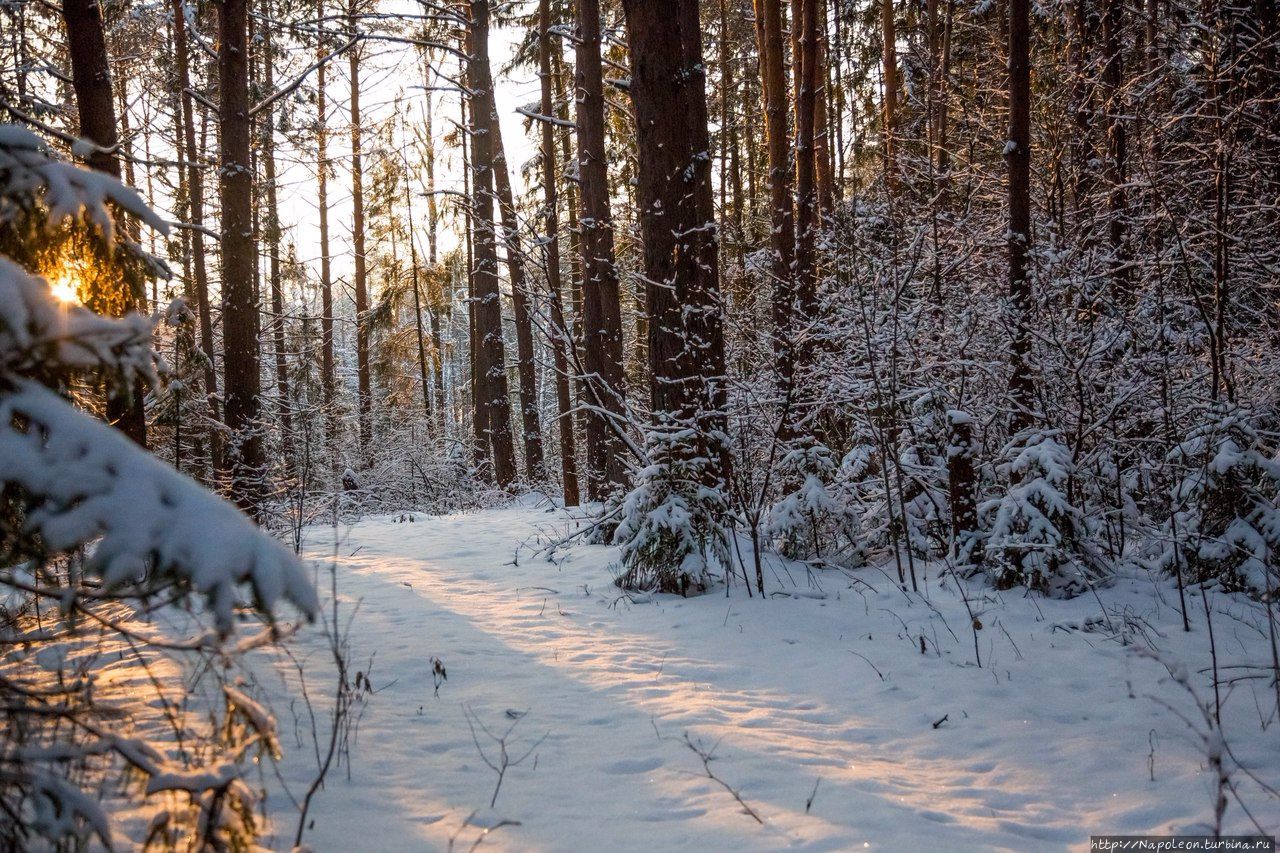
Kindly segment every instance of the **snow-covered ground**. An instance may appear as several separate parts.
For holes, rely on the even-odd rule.
[[[1182,633],[1175,588],[1140,576],[1068,603],[968,588],[979,621],[977,666],[970,616],[958,590],[930,573],[918,596],[899,589],[893,569],[807,574],[802,566],[768,571],[769,599],[748,599],[742,586],[696,598],[627,599],[610,583],[615,548],[577,544],[551,561],[534,554],[534,545],[565,534],[565,516],[528,503],[508,509],[445,517],[382,516],[334,531],[308,530],[308,555],[322,560],[336,553],[342,620],[359,601],[351,627],[353,667],[363,672],[372,657],[371,685],[347,768],[335,771],[313,801],[306,842],[318,850],[419,850],[468,848],[491,826],[483,847],[516,850],[1079,849],[1092,833],[1202,832],[1211,821],[1215,786],[1201,742],[1179,713],[1204,729],[1194,703],[1160,663],[1133,651],[1153,646],[1171,661],[1183,661],[1203,698],[1212,701],[1208,639],[1199,598],[1192,598],[1193,633]],[[269,800],[281,847],[292,842],[291,804],[281,782],[299,799],[315,772],[316,758],[294,668],[285,660],[260,679],[279,718],[285,756]],[[1235,757],[1273,784],[1280,772],[1278,727],[1261,728],[1275,697],[1265,679],[1223,687],[1225,738]],[[1221,656],[1236,664],[1269,662],[1271,647],[1246,604],[1217,596],[1216,638]],[[291,649],[307,663],[309,695],[323,727],[330,691],[322,632],[304,630]],[[1273,833],[1280,824],[1280,804],[1237,770],[1238,792],[1258,823]],[[483,758],[500,765],[500,745],[481,728],[505,738],[511,766],[490,809],[497,776]],[[1232,797],[1226,828],[1251,833],[1253,825]],[[435,695],[432,658],[440,658],[449,676]],[[692,743],[711,755],[711,779]],[[729,787],[760,817],[746,814]]]

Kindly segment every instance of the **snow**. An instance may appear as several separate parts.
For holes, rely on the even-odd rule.
[[[136,191],[123,185],[118,179],[104,173],[86,169],[55,158],[41,138],[34,133],[18,125],[0,124],[0,203],[0,222],[13,214],[13,199],[44,189],[43,202],[48,205],[51,223],[58,224],[65,218],[81,218],[98,226],[110,242],[115,233],[115,224],[107,205],[109,201],[161,233],[168,234],[168,225],[146,205]]]
[[[250,584],[256,606],[268,613],[283,599],[310,616],[318,605],[316,595],[297,557],[233,507],[36,380],[75,371],[109,367],[131,381],[158,382],[150,321],[135,314],[120,319],[98,316],[84,307],[57,303],[46,280],[0,256],[0,484],[24,503],[25,534],[38,534],[41,546],[53,554],[84,546],[90,551],[88,565],[111,588],[173,583],[179,592],[193,590],[207,598],[219,632],[230,634],[238,583]],[[0,124],[0,220],[13,213],[13,197],[42,188],[53,219],[80,215],[109,231],[113,221],[105,204],[109,199],[153,225],[159,222],[131,191],[112,178],[54,160],[37,137],[20,128]]]
[[[316,612],[317,597],[301,564],[283,544],[260,531],[241,512],[155,457],[141,451],[118,431],[78,410],[51,391],[30,380],[9,378],[13,390],[0,396],[0,482],[20,486],[37,504],[25,520],[30,531],[38,531],[45,546],[59,552],[90,543],[89,568],[99,572],[109,586],[166,578],[205,596],[220,633],[231,632],[237,584],[251,584],[255,603],[266,613],[286,599],[307,615]]]
[[[119,319],[99,316],[84,307],[59,305],[52,297],[47,279],[30,274],[8,259],[0,256],[0,371],[27,374],[54,367],[84,369],[106,365],[120,368],[129,374],[138,373],[155,385],[155,355],[152,349],[151,322],[135,313]]]
[[[424,850],[469,847],[486,830],[485,849],[536,850],[1079,849],[1092,833],[1202,832],[1211,820],[1215,776],[1203,751],[1211,740],[1188,726],[1202,716],[1165,664],[1210,696],[1208,641],[1199,600],[1189,604],[1194,631],[1184,635],[1171,582],[1141,574],[1071,601],[1035,598],[967,584],[983,666],[977,667],[971,617],[959,591],[930,565],[919,597],[904,592],[881,570],[807,572],[801,564],[769,564],[769,600],[749,599],[741,586],[694,598],[650,594],[626,597],[612,584],[618,548],[574,544],[551,561],[534,553],[535,542],[561,538],[571,524],[562,512],[528,502],[510,508],[446,517],[401,514],[369,518],[349,528],[307,530],[311,558],[335,560],[343,623],[357,602],[350,637],[353,664],[372,680],[347,768],[333,772],[311,806],[314,823],[302,841],[316,849]],[[299,800],[316,770],[293,664],[284,658],[258,680],[278,718],[285,755],[279,777]],[[1223,706],[1224,737],[1236,757],[1276,784],[1275,729],[1260,734],[1251,688],[1265,707],[1269,686],[1241,687]],[[1253,612],[1243,598],[1214,594],[1220,651],[1238,661],[1269,661],[1263,632],[1246,627]],[[318,631],[303,631],[293,644],[323,727],[328,642]],[[279,848],[291,844],[296,817],[279,781],[264,773]],[[1280,806],[1242,777],[1238,788],[1257,820],[1272,833],[1280,823]],[[508,768],[493,809],[497,744],[468,719],[502,736],[512,762],[532,748],[529,759]],[[1226,831],[1254,831],[1233,800],[1227,812]],[[684,737],[713,753],[710,778]],[[436,656],[448,670],[436,696],[432,673]],[[1133,652],[1151,642],[1162,660]],[[745,814],[728,787],[764,822]]]

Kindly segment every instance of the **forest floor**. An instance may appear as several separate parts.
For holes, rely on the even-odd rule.
[[[1183,671],[1206,703],[1213,703],[1208,634],[1199,597],[1191,598],[1192,633],[1182,632],[1176,587],[1143,575],[1122,579],[1098,593],[1064,603],[966,585],[969,604],[982,624],[976,639],[962,592],[922,564],[920,595],[901,590],[893,565],[850,573],[776,564],[767,570],[768,599],[748,598],[742,584],[698,597],[623,597],[611,581],[616,548],[576,544],[549,561],[535,549],[569,529],[565,514],[528,503],[505,509],[443,517],[380,515],[337,530],[310,528],[306,545],[326,590],[335,558],[342,624],[349,618],[352,666],[372,683],[349,747],[350,765],[335,769],[312,803],[306,842],[316,850],[414,850],[490,848],[518,850],[1079,849],[1098,833],[1200,833],[1211,827],[1214,780],[1200,735],[1207,727],[1189,692],[1169,678],[1164,661]],[[290,796],[300,799],[315,774],[317,755],[295,668],[284,658],[258,677],[279,719],[285,758],[267,785],[279,848],[293,839]],[[1238,761],[1273,786],[1280,774],[1280,726],[1260,723],[1276,700],[1265,678],[1222,687],[1224,739]],[[1268,664],[1271,650],[1255,607],[1230,596],[1212,596],[1218,652],[1224,664]],[[291,646],[304,667],[318,729],[327,727],[333,680],[322,630],[305,628]],[[1280,827],[1280,803],[1238,768],[1231,778],[1254,820],[1272,834]],[[1257,830],[1230,793],[1225,828],[1242,833]],[[510,765],[491,808],[504,736]],[[448,671],[437,693],[433,684],[433,657]],[[1136,650],[1159,649],[1160,662]]]

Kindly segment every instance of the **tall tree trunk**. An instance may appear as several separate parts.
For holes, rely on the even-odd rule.
[[[119,147],[123,160],[121,167],[123,171],[123,181],[127,186],[139,188],[133,161],[134,157],[129,111],[128,84],[119,74],[113,74],[119,108],[116,114],[119,120]],[[129,239],[135,242],[140,240],[138,223],[132,219],[127,219],[123,224],[123,230]],[[151,171],[147,170],[148,189],[145,197],[148,204],[154,204],[154,195],[150,186]],[[139,295],[136,305],[140,311],[146,313],[145,293]],[[154,246],[154,234],[151,242]]]
[[[976,499],[975,445],[971,418],[962,411],[952,410],[947,413],[948,441],[947,464],[948,492],[951,520],[952,557],[964,556],[975,563],[980,555],[973,553],[973,537],[978,529]]]
[[[541,152],[543,171],[544,239],[549,291],[551,302],[551,341],[553,352],[558,413],[562,485],[565,506],[577,506],[580,502],[576,455],[576,449],[569,378],[569,362],[567,351],[572,344],[563,309],[559,241],[558,197],[556,179],[556,152],[554,124],[544,120],[541,126]],[[552,38],[550,31],[552,20],[550,0],[539,0],[539,69],[541,88],[541,114],[549,118],[554,115],[553,85],[551,64]]]
[[[62,13],[67,36],[67,45],[72,68],[72,81],[78,106],[79,135],[97,146],[85,159],[90,168],[121,178],[121,167],[114,150],[119,140],[113,97],[110,69],[101,10],[97,0],[71,0],[62,4]]]
[[[721,484],[726,473],[725,449],[714,436],[723,433],[724,340],[711,179],[704,70],[696,0],[657,4],[643,0],[624,0],[631,56],[632,86],[639,151],[638,195],[648,304],[652,407],[655,424],[662,428],[693,429],[693,440],[680,443],[689,460],[699,460],[704,485],[715,488]]]
[[[718,68],[720,76],[718,90],[720,137],[717,153],[719,164],[719,182],[720,232],[722,241],[729,236],[730,230],[727,226],[729,221],[728,197],[729,185],[729,136],[731,124],[730,111],[730,101],[732,85],[732,74],[730,60],[730,40],[728,32],[728,19],[727,0],[718,0]]]
[[[175,212],[178,222],[191,222],[190,199],[191,195],[188,173],[191,155],[187,149],[181,108],[182,92],[180,76],[175,73],[171,81],[174,87],[172,94],[172,136],[177,163],[177,189]],[[202,468],[203,454],[198,455],[189,469],[184,469],[183,418],[187,408],[186,394],[177,389],[173,395],[173,463],[175,470],[184,473],[190,469],[192,477],[208,483],[213,482]],[[174,365],[199,361],[196,339],[198,332],[196,310],[190,306],[175,329],[173,359]],[[183,297],[193,306],[193,283],[191,229],[183,228],[177,235],[182,266],[181,279]],[[176,47],[179,36],[174,24],[182,25],[180,21],[170,20],[166,26],[168,43]]]
[[[1094,29],[1085,0],[1074,0],[1067,18],[1069,29],[1069,53],[1073,68],[1070,98],[1075,123],[1071,145],[1074,177],[1073,196],[1073,209],[1079,226],[1087,227],[1089,216],[1088,198],[1092,184],[1091,175],[1094,152],[1092,140],[1092,94],[1087,63],[1090,45],[1088,40]]]
[[[546,477],[541,432],[533,333],[529,302],[529,288],[519,234],[519,227],[498,116],[494,108],[485,125],[491,137],[494,154],[494,174],[502,226],[504,247],[512,292],[513,310],[517,341],[517,372],[520,395],[522,438],[526,476],[531,483],[543,482]],[[493,80],[484,83],[489,91],[493,92]]]
[[[829,79],[827,40],[827,5],[825,0],[811,0],[817,8],[815,18],[815,72],[814,141],[814,156],[817,175],[817,202],[820,221],[828,222],[833,212],[834,186],[833,177],[834,167],[831,148],[830,112],[831,94]]]
[[[339,429],[335,403],[336,389],[336,375],[334,347],[334,317],[328,211],[328,181],[330,170],[327,153],[327,62],[321,62],[317,72],[317,90],[316,97],[317,193],[320,263],[321,321],[321,380],[326,440],[330,446],[336,441]],[[327,54],[325,40],[321,35],[317,41],[317,60],[323,60]],[[317,21],[323,21],[325,17],[325,0],[316,0]]]
[[[897,130],[896,113],[898,97],[897,43],[895,13],[893,0],[881,0],[881,19],[883,50],[883,152],[886,176],[886,184],[891,192],[896,192],[898,184],[895,135]]]
[[[186,152],[185,174],[187,183],[189,212],[192,228],[190,235],[193,273],[200,330],[200,345],[203,355],[203,371],[206,399],[212,421],[220,420],[220,411],[211,304],[203,228],[204,224],[204,188],[201,150],[196,143],[194,109],[185,3],[181,0],[173,0],[175,44],[175,61],[181,93],[179,101]],[[208,433],[212,466],[216,477],[224,477],[223,436],[217,428],[211,428]]]
[[[224,0],[219,6],[220,34],[219,62],[221,166],[220,170],[222,275],[226,422],[231,435],[231,496],[247,512],[257,515],[264,492],[264,461],[259,420],[260,375],[259,370],[259,312],[254,290],[256,259],[252,212],[253,174],[251,159],[251,123],[249,111],[248,0]]]
[[[489,456],[489,406],[487,374],[483,365],[484,355],[478,319],[476,252],[477,209],[474,203],[476,175],[472,167],[474,160],[471,155],[474,131],[471,132],[463,146],[464,195],[472,202],[465,206],[466,227],[464,228],[466,253],[469,359],[476,464],[481,466]],[[472,128],[470,116],[474,111],[469,98],[460,98],[460,109],[463,129]],[[469,51],[471,35],[468,31],[464,45],[464,52]],[[464,76],[470,72],[464,68],[459,76]]]
[[[575,75],[579,189],[581,198],[580,235],[582,258],[582,309],[586,380],[586,403],[593,407],[586,419],[586,439],[589,500],[600,500],[625,483],[626,475],[620,447],[606,413],[621,416],[624,392],[620,298],[608,188],[601,53],[601,26],[598,0],[578,0],[578,34]]]
[[[941,58],[936,94],[937,100],[937,131],[936,136],[938,148],[937,163],[938,174],[946,178],[950,172],[949,113],[950,82],[953,26],[956,0],[947,0],[946,15],[942,37]]]
[[[801,16],[798,45],[800,49],[796,61],[800,69],[800,86],[796,93],[796,194],[797,208],[796,291],[793,309],[793,328],[799,329],[794,319],[810,320],[815,313],[816,285],[816,233],[818,226],[817,171],[815,144],[815,125],[819,78],[818,57],[818,0],[801,0]]]
[[[775,370],[782,386],[789,386],[794,372],[793,322],[795,310],[794,262],[795,258],[795,222],[791,187],[788,127],[788,92],[784,67],[783,25],[780,0],[756,0],[760,54],[761,79],[767,130],[773,285],[772,314],[774,329]]]
[[[433,351],[433,377],[438,423],[441,429],[445,428],[447,411],[443,367],[444,348],[441,333],[440,314],[442,306],[447,304],[443,296],[445,281],[437,269],[438,259],[438,230],[439,218],[435,178],[435,142],[433,128],[433,97],[428,87],[424,120],[424,133],[426,144],[426,167],[428,218],[428,267],[432,273],[432,287],[428,294],[428,303]],[[424,84],[430,85],[430,65],[428,61]]]
[[[280,256],[281,250],[281,229],[279,219],[276,170],[274,154],[274,111],[268,106],[260,119],[261,141],[266,197],[266,223],[265,234],[269,256],[269,285],[272,307],[272,333],[277,400],[277,414],[280,426],[281,450],[286,471],[292,473],[294,452],[292,414],[289,391],[283,285]],[[273,56],[270,26],[263,25],[263,80],[268,98],[274,91]],[[264,2],[264,16],[270,11]]]
[[[1123,24],[1123,8],[1121,0],[1106,0],[1102,20],[1102,38],[1105,53],[1103,71],[1103,81],[1106,91],[1106,110],[1108,141],[1107,177],[1109,185],[1108,208],[1108,233],[1111,253],[1110,262],[1113,296],[1118,299],[1125,299],[1131,290],[1131,273],[1129,268],[1126,235],[1127,202],[1126,198],[1127,164],[1125,113],[1123,98],[1123,55],[1121,41],[1121,31]]]
[[[836,200],[842,200],[845,172],[844,118],[846,99],[846,91],[844,65],[846,46],[843,31],[843,2],[835,2],[833,6],[832,18],[834,42],[834,61],[832,71],[835,83],[832,102],[832,116],[834,128],[834,177],[833,181]]]
[[[741,165],[742,153],[742,128],[749,125],[744,122],[748,110],[738,112],[730,111],[728,128],[729,178],[731,185],[731,198],[732,212],[728,219],[732,226],[730,237],[734,243],[739,266],[741,269],[745,251],[744,218],[744,185]],[[735,63],[741,58],[737,50],[729,57],[725,77],[726,97],[732,99],[742,99],[745,105],[749,96],[741,90],[745,88],[741,76],[735,76]],[[740,281],[745,279],[740,270]]]
[[[569,284],[568,304],[571,315],[571,338],[567,343],[567,351],[576,354],[570,361],[577,372],[585,360],[583,334],[582,301],[582,243],[578,220],[580,198],[578,179],[566,180],[566,214],[567,220]],[[567,125],[574,117],[570,111],[570,97],[568,93],[572,82],[571,75],[560,52],[556,51],[552,57],[553,86],[557,115]],[[584,377],[579,374],[578,381],[573,387],[579,405],[575,407],[575,434],[586,438],[588,413],[581,406],[588,398]],[[568,164],[574,158],[570,128],[562,125],[557,131],[561,162]]]
[[[487,117],[494,113],[492,88],[489,53],[489,0],[470,0],[471,18],[468,71],[472,120],[470,134],[473,171],[473,208],[475,243],[475,304],[476,329],[480,344],[478,368],[483,404],[487,412],[489,442],[496,483],[505,488],[517,478],[505,368],[505,352],[502,329],[494,203],[494,152],[491,135],[485,132]]]
[[[411,271],[414,304],[417,348],[418,350],[421,390],[425,416],[428,423],[432,423],[433,415],[430,397],[429,366],[426,353],[418,259],[414,234],[415,220],[413,215],[412,194],[409,175],[406,170],[405,191],[406,205],[408,220],[407,234],[410,247]]]
[[[369,343],[369,302],[364,214],[362,143],[363,128],[361,124],[359,60],[360,52],[356,47],[349,50],[351,162],[354,272],[353,279],[355,298],[359,439],[361,452],[367,459],[372,433],[372,398]],[[357,14],[353,0],[348,12],[348,25],[349,37],[355,37],[357,30]]]
[[[1031,233],[1030,173],[1031,159],[1030,116],[1030,0],[1009,0],[1009,38],[1008,85],[1010,125],[1005,157],[1008,167],[1008,293],[1011,312],[1009,359],[1010,369],[1009,389],[1011,406],[1010,423],[1012,432],[1030,425],[1034,408],[1034,387],[1029,364],[1032,291],[1028,262]]]
[[[85,159],[90,168],[120,179],[121,167],[114,150],[119,141],[108,56],[101,10],[97,0],[67,0],[61,5],[72,70],[72,82],[78,109],[79,135],[96,146]],[[143,448],[147,444],[143,388],[136,382],[130,393],[108,391],[106,419]],[[137,309],[137,294],[122,292],[105,301],[121,316]]]
[[[939,156],[939,101],[938,94],[940,75],[941,34],[940,27],[939,0],[926,0],[925,19],[925,32],[928,56],[927,116],[928,120],[927,136],[930,178],[936,180],[939,170],[937,166]]]

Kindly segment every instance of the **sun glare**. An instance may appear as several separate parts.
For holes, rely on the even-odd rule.
[[[51,275],[48,279],[51,292],[55,299],[64,304],[79,304],[79,298],[77,280],[65,270]]]

